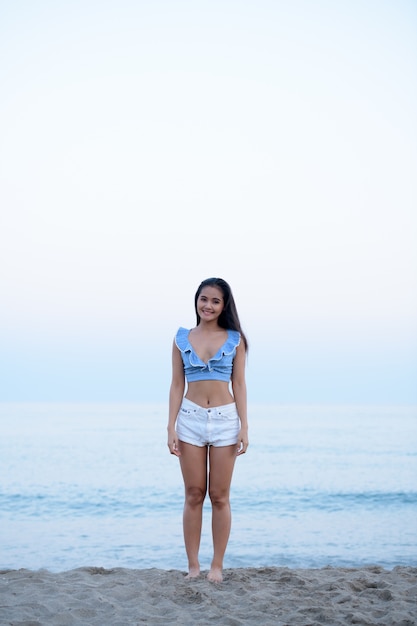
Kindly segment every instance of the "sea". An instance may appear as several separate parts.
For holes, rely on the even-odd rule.
[[[183,486],[178,459],[169,453],[166,441],[167,406],[163,404],[4,404],[0,405],[0,569],[46,569],[56,572],[89,566],[104,567],[179,569],[185,571],[187,566],[182,531]],[[357,567],[376,564],[391,569],[398,565],[417,566],[417,406],[335,406],[249,405],[250,444],[247,454],[237,458],[231,489],[232,527],[224,567],[288,567],[292,568]],[[208,498],[205,502],[200,556],[202,569],[208,569],[212,555],[210,504]]]

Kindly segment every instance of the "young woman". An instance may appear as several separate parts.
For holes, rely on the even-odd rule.
[[[213,582],[221,582],[224,556],[230,533],[231,519],[229,492],[236,457],[246,452],[248,445],[248,432],[245,372],[247,341],[241,327],[231,289],[227,282],[219,278],[208,278],[201,283],[195,295],[196,327],[190,330],[183,328],[179,329],[173,342],[172,373],[169,401],[168,444],[170,453],[179,457],[185,488],[185,501],[183,519],[184,538],[189,568],[188,578],[194,578],[200,575],[199,552],[202,525],[203,503],[208,489],[212,507],[212,531],[214,552],[208,579]]]

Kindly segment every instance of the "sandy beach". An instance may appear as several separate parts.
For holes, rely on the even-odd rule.
[[[274,625],[311,626],[330,624],[334,626],[351,624],[408,626],[417,624],[417,567],[397,567],[392,570],[373,566],[362,568],[291,569],[287,568],[242,568],[225,570],[223,584],[214,584],[207,581],[203,572],[199,579],[187,580],[183,571],[152,569],[137,570],[121,568],[109,569],[86,567],[56,574],[45,570],[4,570],[0,572],[0,626],[79,625],[111,626],[175,624],[192,626],[214,624],[233,626],[244,624],[262,626]]]

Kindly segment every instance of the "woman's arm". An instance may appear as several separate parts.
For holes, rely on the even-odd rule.
[[[247,401],[247,395],[245,375],[246,357],[246,350],[242,341],[236,349],[236,355],[234,359],[232,377],[232,389],[238,413],[240,418],[241,426],[238,438],[238,455],[245,453],[249,444],[248,437]]]
[[[181,354],[174,341],[172,352],[172,378],[169,396],[169,413],[167,430],[168,432],[168,446],[171,453],[177,456],[180,456],[178,445],[178,438],[175,429],[175,423],[182,402],[185,386],[185,380],[183,364]]]

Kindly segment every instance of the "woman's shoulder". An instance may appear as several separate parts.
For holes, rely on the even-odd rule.
[[[227,330],[228,336],[225,346],[225,352],[229,351],[234,351],[234,349],[238,346],[239,346],[241,339],[241,335],[239,331],[238,331],[230,329]]]
[[[180,326],[176,333],[175,338],[175,342],[177,346],[181,351],[185,351],[189,346],[188,335],[189,337],[190,329],[185,328]]]

